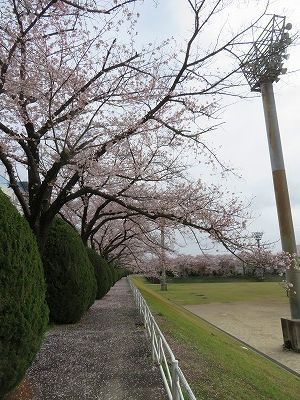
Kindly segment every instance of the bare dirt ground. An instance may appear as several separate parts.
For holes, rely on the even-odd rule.
[[[72,325],[66,325],[54,326],[48,333],[34,363],[28,371],[26,378],[15,392],[8,396],[6,400],[133,400],[161,400],[167,398],[158,367],[151,362],[151,346],[145,336],[145,332],[136,308],[127,280],[123,278],[117,283],[103,299],[97,301],[79,323]]]
[[[283,341],[282,336],[280,317],[289,317],[289,306],[277,303],[267,303],[261,304],[250,302],[236,302],[232,303],[216,303],[197,305],[189,305],[184,307],[188,310],[249,345],[294,371],[300,374],[300,354],[289,351],[283,350],[282,345]]]

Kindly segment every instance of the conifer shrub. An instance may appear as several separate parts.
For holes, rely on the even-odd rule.
[[[48,323],[48,310],[45,300],[46,288],[41,260],[36,240],[27,222],[24,218],[11,203],[7,196],[0,189],[0,314],[0,399],[6,393],[15,387],[21,381],[39,349]]]
[[[114,282],[114,284],[118,281],[119,277],[118,278],[118,273],[117,269],[113,263],[110,263],[110,266],[112,271]]]
[[[116,272],[116,274],[117,280],[122,279],[120,278],[126,277],[129,273],[127,269],[123,267],[119,264],[118,260],[116,260],[112,262],[112,264]]]
[[[118,280],[122,278],[127,276],[129,274],[128,270],[125,270],[127,269],[119,266],[117,268]]]
[[[113,262],[109,262],[112,273],[114,282],[114,284],[120,279],[121,279],[122,276],[121,275],[120,270],[118,266],[114,260]]]
[[[115,261],[109,262],[110,269],[113,277],[113,282],[115,283],[123,277],[125,277],[128,275],[128,271],[124,268],[121,267],[116,260]]]
[[[88,248],[87,247],[87,251],[91,264],[93,265],[96,279],[97,283],[97,287],[96,300],[100,299],[109,291],[110,287],[110,280],[107,269],[107,265],[106,260],[101,257],[94,249]]]
[[[74,323],[80,320],[85,311],[94,303],[97,285],[95,275],[85,247],[78,233],[66,222],[57,217],[53,222],[50,229],[43,254],[43,262],[47,286],[47,301],[50,312],[50,320],[55,323],[59,324]]]
[[[109,287],[111,288],[114,284],[115,283],[114,280],[114,275],[110,264],[103,258],[103,262],[105,266],[105,268],[107,272],[109,280]]]
[[[115,283],[115,275],[114,270],[109,262],[108,264],[107,262],[109,272],[111,277],[111,287],[113,287]]]

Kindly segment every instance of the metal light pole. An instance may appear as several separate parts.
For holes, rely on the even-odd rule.
[[[292,28],[291,24],[286,22],[285,17],[274,15],[254,44],[244,59],[241,65],[242,70],[249,84],[252,91],[261,92],[263,104],[269,148],[277,210],[282,247],[283,251],[289,253],[294,259],[297,252],[289,196],[280,137],[275,101],[273,90],[273,83],[279,81],[279,75],[286,73],[286,68],[283,68],[283,60],[287,59],[286,50],[291,41],[288,31]],[[293,288],[289,292],[289,298],[291,315],[292,319],[298,320],[300,328],[300,278],[297,260],[291,263],[287,276],[287,283]],[[283,333],[285,345],[299,351],[300,349],[300,330],[293,326],[292,321],[288,322],[286,328],[282,320]],[[298,335],[299,338],[293,338]]]
[[[165,219],[163,218],[162,217],[160,225],[161,245],[161,291],[167,291],[166,273],[165,256]]]
[[[257,266],[258,271],[260,271],[258,276],[260,277],[258,278],[264,279],[264,273],[263,269],[261,272],[260,267],[260,242],[262,238],[263,234],[263,232],[256,231],[258,232],[254,232],[253,235],[254,239],[256,240],[259,254],[259,264]],[[261,267],[263,267],[262,265]]]
[[[253,236],[257,243],[258,248],[260,249],[260,242],[262,238],[263,234],[263,232],[253,232]]]

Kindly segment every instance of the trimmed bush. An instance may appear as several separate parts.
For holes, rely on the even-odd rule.
[[[97,288],[96,299],[100,299],[109,291],[110,287],[110,280],[107,269],[107,264],[105,260],[94,250],[90,248],[87,248],[87,252],[91,263],[93,265],[96,279],[97,283]]]
[[[111,287],[113,287],[115,283],[115,276],[114,271],[110,263],[108,262],[107,261],[107,266],[111,279]]]
[[[108,286],[112,287],[113,286],[115,282],[114,281],[114,277],[113,272],[109,263],[103,258],[102,258],[108,275],[109,279],[109,283],[110,285]]]
[[[118,280],[122,278],[127,276],[129,273],[126,269],[121,267],[117,267]]]
[[[78,233],[66,222],[56,217],[51,226],[43,254],[43,262],[47,286],[47,301],[50,312],[50,320],[55,323],[61,324],[78,322],[84,313],[94,302],[96,294],[96,282],[95,275],[84,245]]]
[[[126,277],[129,273],[129,271],[125,268],[119,265],[117,261],[113,261],[112,264],[116,272],[116,276],[117,280],[119,280],[123,277]]]
[[[116,267],[112,264],[110,264],[111,266],[112,272],[113,270],[114,283],[116,283],[119,279],[118,271]]]
[[[114,283],[115,283],[123,277],[125,277],[128,275],[128,271],[124,268],[120,267],[116,261],[111,261],[113,262],[109,262],[110,269],[112,273],[112,275],[114,279]]]
[[[45,300],[45,294],[46,288],[41,260],[35,238],[27,222],[11,203],[7,196],[0,190],[0,314],[0,399],[6,393],[12,389],[21,381],[39,349],[48,323],[48,310]]]

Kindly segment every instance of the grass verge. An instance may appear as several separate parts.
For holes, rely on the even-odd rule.
[[[268,360],[245,348],[237,341],[190,313],[153,290],[153,285],[146,284],[142,278],[134,278],[133,282],[139,288],[152,311],[178,359],[183,370],[198,399],[241,400],[299,400],[300,386],[300,379]]]

